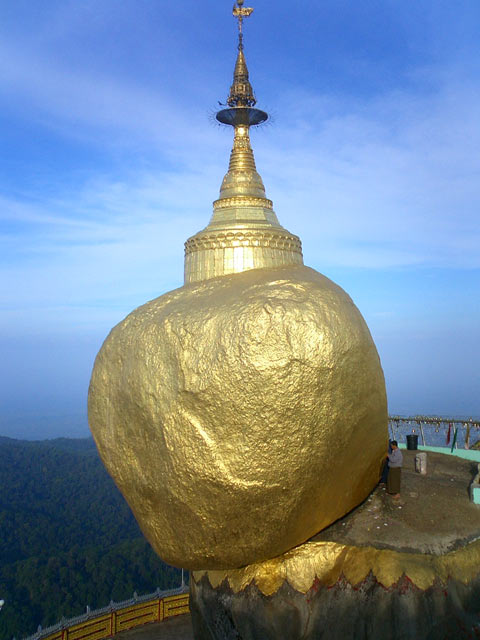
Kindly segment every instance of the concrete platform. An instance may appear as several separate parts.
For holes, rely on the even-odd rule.
[[[330,541],[357,546],[373,546],[380,549],[390,549],[398,551],[441,555],[464,546],[480,537],[480,506],[472,503],[469,496],[469,488],[477,470],[478,463],[439,453],[427,452],[427,475],[423,476],[415,472],[415,451],[401,450],[404,456],[401,496],[399,501],[393,500],[382,486],[377,487],[367,500],[349,514],[315,536],[312,541]]]

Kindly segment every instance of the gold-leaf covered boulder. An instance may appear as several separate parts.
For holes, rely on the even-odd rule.
[[[191,284],[166,294],[137,309],[111,331],[96,359],[89,394],[89,420],[101,457],[131,507],[146,537],[165,562],[191,569],[235,568],[277,556],[311,537],[363,501],[377,482],[386,446],[387,413],[384,380],[377,352],[366,324],[349,296],[330,280],[305,266],[256,269]]]

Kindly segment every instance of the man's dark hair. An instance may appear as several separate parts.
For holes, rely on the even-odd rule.
[[[396,440],[392,440],[390,444],[394,446],[397,446],[398,448],[398,442]]]

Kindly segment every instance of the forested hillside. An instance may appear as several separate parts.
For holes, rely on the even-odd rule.
[[[139,594],[178,586],[181,580],[179,571],[160,562],[144,539],[127,505],[101,464],[92,439],[77,440],[61,439],[37,442],[20,441],[0,437],[0,598],[6,601],[0,613],[0,640],[10,640],[15,636],[17,640],[36,631],[39,624],[45,627],[58,621],[62,616],[70,617],[84,612],[86,605],[95,608],[107,605],[111,599],[117,601],[130,598],[135,590]]]

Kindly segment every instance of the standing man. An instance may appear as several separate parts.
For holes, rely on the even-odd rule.
[[[379,484],[383,486],[385,486],[387,483],[388,474],[389,470],[389,463],[388,456],[392,451],[391,444],[392,440],[389,439],[388,449],[388,453],[386,458],[385,458],[382,470],[382,472]]]
[[[403,457],[402,453],[398,447],[398,442],[394,439],[391,443],[392,452],[388,454],[389,470],[387,481],[387,492],[393,495],[394,500],[400,498],[401,476],[401,470],[403,462]]]

